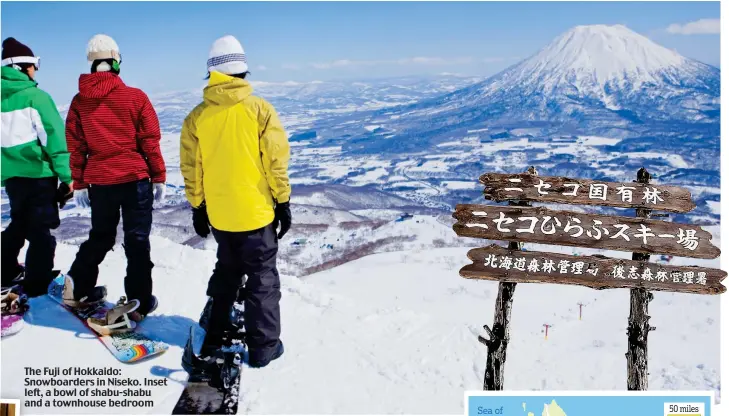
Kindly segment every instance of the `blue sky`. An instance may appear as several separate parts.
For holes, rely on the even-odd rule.
[[[68,103],[77,89],[78,75],[89,70],[85,57],[86,42],[96,33],[107,33],[119,43],[123,58],[122,79],[151,93],[193,88],[202,84],[209,47],[216,38],[228,34],[236,36],[245,48],[253,79],[267,81],[357,79],[450,72],[467,75],[490,75],[534,53],[556,36],[576,25],[595,24],[622,24],[684,55],[719,66],[719,2],[427,2],[254,2],[3,2],[1,8],[1,34],[3,39],[11,35],[31,47],[43,64],[37,79],[59,104]]]

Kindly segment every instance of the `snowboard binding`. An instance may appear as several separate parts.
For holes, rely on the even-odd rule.
[[[235,303],[232,308],[229,316],[230,322],[228,329],[221,338],[209,343],[209,337],[206,336],[200,351],[200,355],[196,355],[194,351],[194,328],[190,327],[190,334],[183,353],[182,362],[183,369],[190,374],[190,378],[199,381],[207,381],[210,386],[224,390],[229,389],[238,378],[245,351],[245,332],[243,322],[243,314],[242,305]],[[200,316],[199,325],[207,333],[208,331],[213,299],[209,298]]]
[[[82,309],[101,304],[105,301],[107,293],[105,286],[98,286],[93,288],[90,294],[79,299],[76,299],[74,292],[74,282],[72,277],[68,275],[64,275],[64,283],[61,296],[63,303],[68,306],[75,309]]]
[[[205,381],[212,387],[222,390],[226,390],[233,386],[239,375],[242,362],[243,348],[236,346],[226,346],[199,356],[195,354],[193,344],[194,330],[191,328],[189,337],[184,350],[182,360],[182,368],[190,375],[190,379],[199,382]]]
[[[2,290],[1,295],[1,306],[0,306],[2,315],[13,315],[22,314],[29,309],[28,300],[26,294],[18,293],[19,287],[18,285]]]
[[[139,306],[139,301],[135,299],[131,301],[127,301],[126,297],[122,296],[115,306],[107,311],[105,315],[101,318],[91,317],[87,318],[88,325],[95,331],[102,335],[107,335],[130,332],[136,329],[136,322],[129,317]]]

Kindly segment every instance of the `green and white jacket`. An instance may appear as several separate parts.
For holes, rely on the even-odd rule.
[[[0,88],[1,96],[1,133],[2,151],[1,168],[3,186],[7,179],[14,177],[41,178],[56,176],[65,183],[70,184],[72,180],[69,164],[69,154],[66,143],[64,123],[50,95],[37,87],[37,83],[21,72],[10,67],[2,67]]]

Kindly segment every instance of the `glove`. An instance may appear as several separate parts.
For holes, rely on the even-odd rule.
[[[275,231],[278,227],[280,223],[281,228],[278,234],[278,239],[282,239],[284,235],[288,232],[291,226],[292,216],[289,205],[289,202],[282,203],[277,203],[274,212],[275,215],[273,224]]]
[[[65,183],[61,182],[56,192],[56,201],[59,205],[59,209],[63,209],[66,203],[73,195],[73,187],[72,189],[73,182],[70,186]]]
[[[78,207],[85,208],[90,208],[91,203],[89,198],[88,187],[84,189],[80,189],[74,192],[75,203]]]
[[[210,226],[205,201],[198,207],[192,209],[193,215],[193,226],[197,235],[201,237],[206,238],[210,233]]]
[[[160,203],[165,199],[166,191],[166,184],[164,183],[154,183],[153,186],[153,190],[154,202],[156,203]]]

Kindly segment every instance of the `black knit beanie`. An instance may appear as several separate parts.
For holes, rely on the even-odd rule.
[[[2,42],[2,59],[4,60],[8,58],[23,57],[33,57],[35,56],[32,51],[29,47],[21,43],[14,38],[13,37],[9,37]]]

